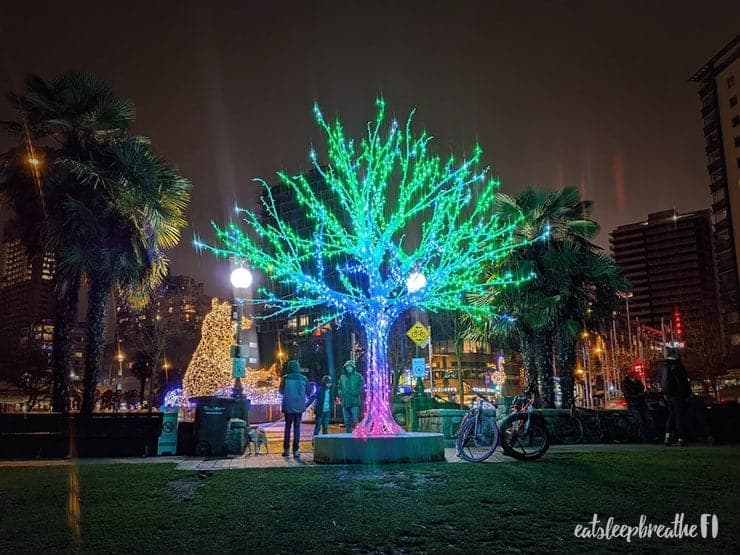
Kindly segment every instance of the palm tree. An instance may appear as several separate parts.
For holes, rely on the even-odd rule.
[[[3,128],[23,145],[3,155],[3,194],[9,201],[17,218],[29,228],[38,227],[38,233],[27,234],[29,252],[46,249],[55,257],[54,289],[56,294],[54,341],[52,403],[54,411],[67,412],[66,378],[69,374],[71,358],[70,345],[70,332],[75,323],[80,284],[91,261],[80,238],[70,233],[64,201],[70,194],[79,194],[81,185],[56,161],[61,158],[80,161],[90,159],[94,147],[102,140],[121,135],[133,121],[135,113],[133,103],[119,97],[105,81],[89,73],[68,72],[58,76],[49,83],[34,74],[26,77],[24,94],[9,94],[9,100],[18,113],[18,121],[0,122]],[[32,170],[32,183],[23,168],[30,163]],[[35,198],[28,197],[31,190],[36,194]]]
[[[150,294],[166,275],[169,262],[163,251],[178,245],[181,231],[187,223],[184,214],[189,202],[191,185],[175,169],[153,153],[148,140],[140,137],[127,137],[101,143],[90,161],[65,159],[60,162],[83,184],[87,185],[86,194],[67,200],[66,207],[70,220],[70,227],[88,238],[85,248],[93,263],[87,270],[89,285],[88,310],[88,338],[82,414],[92,413],[94,391],[104,346],[107,303],[115,287],[130,304],[142,306],[148,302]]]
[[[520,288],[489,292],[479,296],[475,302],[497,304],[502,314],[501,318],[483,323],[468,322],[469,334],[479,337],[488,335],[507,339],[517,344],[524,360],[532,390],[536,393],[537,383],[541,387],[544,404],[552,407],[554,403],[554,374],[553,359],[556,352],[564,404],[569,403],[573,395],[573,368],[575,360],[575,339],[586,318],[593,318],[611,310],[615,284],[623,283],[614,263],[590,241],[598,233],[599,225],[590,218],[593,202],[580,199],[579,190],[570,186],[554,192],[545,191],[530,187],[516,197],[500,194],[495,207],[503,217],[525,214],[524,221],[517,231],[521,240],[529,241],[528,246],[517,251],[507,263],[507,268],[523,275],[534,274],[534,278]],[[492,272],[501,271],[495,267]]]
[[[147,380],[151,380],[152,370],[150,359],[147,353],[141,351],[137,351],[134,356],[134,361],[131,369],[135,377],[140,381],[139,401],[142,407],[144,403],[144,397],[145,387]]]
[[[582,330],[600,329],[609,321],[617,299],[616,292],[627,287],[627,283],[614,262],[609,256],[585,243],[577,243],[565,240],[554,244],[544,256],[551,287],[556,291],[560,300],[555,315],[550,324],[550,331],[555,348],[557,365],[559,372],[562,397],[562,406],[569,406],[573,399],[573,371],[575,364],[577,339]],[[545,399],[548,406],[554,406],[554,379],[545,381]]]

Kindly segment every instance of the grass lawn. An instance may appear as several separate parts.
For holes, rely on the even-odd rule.
[[[111,553],[231,552],[250,553],[357,552],[514,552],[633,551],[740,552],[738,487],[740,447],[691,448],[662,451],[552,455],[534,463],[465,464],[431,464],[372,467],[352,466],[215,471],[205,480],[167,464],[80,465],[75,467],[0,467],[0,553],[49,553],[64,552]],[[575,525],[590,525],[594,512],[623,524],[637,525],[642,513],[650,524],[671,524],[675,513],[685,513],[685,524],[698,524],[701,513],[717,514],[720,523],[718,539],[601,540],[574,538]]]

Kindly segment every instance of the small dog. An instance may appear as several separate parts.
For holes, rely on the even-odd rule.
[[[254,455],[259,455],[260,451],[260,446],[264,445],[265,449],[265,452],[269,454],[268,441],[265,432],[260,428],[256,426],[247,428],[247,450],[250,455],[253,449],[249,446],[252,445],[254,450]]]

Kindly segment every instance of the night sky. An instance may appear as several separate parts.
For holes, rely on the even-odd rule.
[[[248,203],[255,195],[254,177],[272,178],[279,168],[294,173],[310,168],[307,156],[311,143],[321,152],[322,138],[312,119],[311,104],[317,99],[326,115],[338,114],[354,136],[374,114],[374,97],[382,92],[391,113],[404,121],[411,107],[417,107],[416,123],[436,137],[435,146],[441,153],[468,151],[477,139],[484,149],[484,160],[501,179],[503,192],[515,193],[530,184],[551,188],[574,184],[596,203],[594,217],[603,225],[599,243],[606,247],[611,228],[645,218],[648,213],[674,207],[681,211],[707,208],[710,204],[696,85],[686,79],[740,31],[740,10],[736,1],[642,2],[247,2],[7,2],[0,13],[0,91],[21,90],[24,73],[35,72],[48,79],[67,69],[89,70],[107,79],[121,95],[132,98],[138,110],[135,132],[151,137],[157,150],[175,164],[194,184],[191,222],[180,247],[172,253],[174,273],[188,273],[205,282],[208,293],[228,295],[227,268],[208,255],[197,256],[190,244],[194,232],[210,238],[209,220],[226,220],[235,202]],[[12,118],[6,102],[0,108],[0,119]],[[11,146],[3,137],[0,148]]]

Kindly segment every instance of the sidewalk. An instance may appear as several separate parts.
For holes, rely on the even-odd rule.
[[[252,454],[248,451],[245,455],[219,458],[215,457],[173,456],[110,458],[53,459],[35,460],[0,460],[0,467],[26,467],[65,466],[91,464],[143,464],[176,463],[178,470],[195,471],[206,471],[261,468],[299,468],[323,466],[314,462],[311,447],[313,423],[305,423],[301,429],[301,453],[300,460],[281,457],[284,421],[259,425],[268,435],[269,453]],[[563,454],[596,452],[643,452],[662,451],[668,448],[658,444],[579,444],[571,445],[551,446],[544,458]],[[486,463],[521,463],[514,459],[504,456],[499,446]],[[445,448],[446,463],[466,462],[456,456],[455,447]],[[329,432],[342,432],[342,426],[332,425]]]

